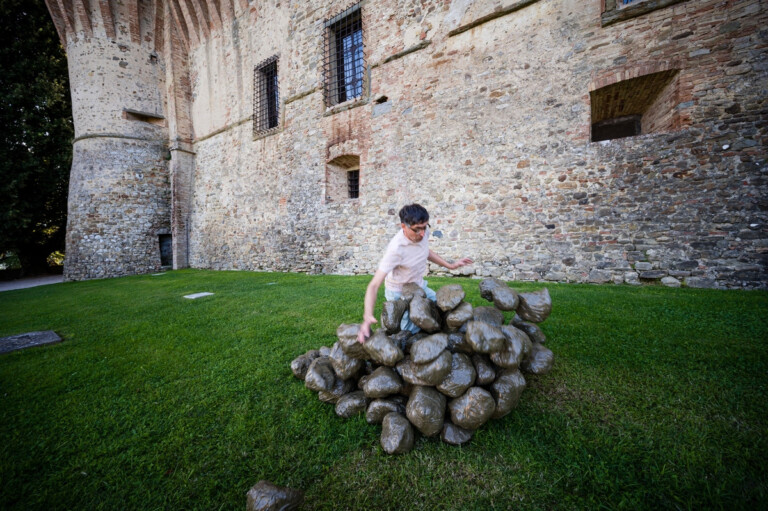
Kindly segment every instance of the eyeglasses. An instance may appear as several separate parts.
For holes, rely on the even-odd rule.
[[[427,223],[426,226],[420,227],[415,228],[409,225],[408,226],[409,229],[416,233],[422,233],[426,231],[427,229],[431,227],[429,223]]]

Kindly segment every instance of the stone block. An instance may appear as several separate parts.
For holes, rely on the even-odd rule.
[[[644,271],[639,273],[640,279],[647,280],[654,280],[659,279],[667,275],[666,271],[657,270],[655,271]]]
[[[679,287],[681,286],[681,282],[677,279],[673,277],[669,276],[668,276],[661,279],[661,283],[666,286],[669,287]]]
[[[612,272],[604,270],[598,270],[597,269],[589,271],[588,282],[601,284],[613,281],[612,280]]]
[[[702,277],[689,277],[684,280],[685,286],[693,288],[714,288],[718,287],[715,279]]]

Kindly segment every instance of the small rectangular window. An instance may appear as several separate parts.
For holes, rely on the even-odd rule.
[[[608,119],[592,124],[592,141],[594,142],[641,135],[641,115],[632,115]]]
[[[362,96],[364,79],[364,61],[362,19],[359,3],[326,22],[326,44],[324,70],[325,74],[326,105],[330,107]]]
[[[348,193],[349,198],[359,198],[359,169],[357,170],[351,170],[347,172],[348,184]]]
[[[254,133],[256,135],[263,134],[278,127],[279,125],[279,93],[278,70],[278,57],[274,56],[266,60],[255,67],[254,74],[254,111],[253,115]]]

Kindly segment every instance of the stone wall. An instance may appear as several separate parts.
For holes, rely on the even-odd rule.
[[[768,185],[765,148],[768,81],[766,11],[762,0],[646,0],[615,15],[615,3],[596,0],[364,0],[361,4],[366,66],[365,90],[361,99],[328,110],[323,95],[324,22],[353,4],[346,1],[264,1],[161,2],[166,29],[160,59],[176,70],[164,88],[166,100],[180,105],[168,109],[170,146],[180,139],[185,154],[173,195],[174,243],[183,231],[189,242],[177,243],[192,267],[352,274],[373,272],[387,241],[398,229],[396,213],[404,203],[419,202],[431,210],[432,248],[446,258],[472,257],[477,264],[461,273],[525,280],[636,283],[645,281],[713,287],[766,287]],[[273,55],[279,58],[280,124],[270,135],[253,137],[253,67]],[[621,112],[633,101],[649,102],[640,136],[591,143],[593,109]],[[360,198],[340,199],[334,175],[346,155],[360,159]]]
[[[766,277],[765,95],[766,90],[765,15],[759,2],[681,2],[602,28],[600,1],[546,0],[533,2],[461,32],[464,27],[495,13],[493,2],[364,2],[362,8],[370,91],[356,108],[328,115],[322,93],[323,21],[346,8],[349,2],[265,3],[240,20],[239,39],[226,32],[191,53],[196,107],[195,125],[209,132],[224,130],[195,144],[198,157],[192,228],[192,267],[347,273],[372,273],[387,241],[397,230],[396,211],[405,203],[418,200],[432,212],[432,248],[446,257],[473,256],[475,273],[512,279],[593,282],[687,281],[688,285],[765,287]],[[660,69],[679,70],[660,100],[675,112],[657,113],[658,124],[673,127],[665,132],[596,143],[590,143],[590,91]],[[250,115],[252,86],[242,79],[258,61],[279,54],[283,122],[279,133],[253,141],[249,124],[223,128]],[[327,163],[344,152],[360,156],[360,199],[326,201]],[[269,27],[270,38],[252,37]],[[251,36],[241,35],[247,22]]]

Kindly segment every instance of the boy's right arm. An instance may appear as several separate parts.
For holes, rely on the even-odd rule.
[[[359,331],[357,341],[363,343],[371,335],[370,326],[377,322],[374,313],[378,291],[387,274],[381,270],[377,270],[374,275],[366,290],[364,302],[364,309],[363,322]]]

